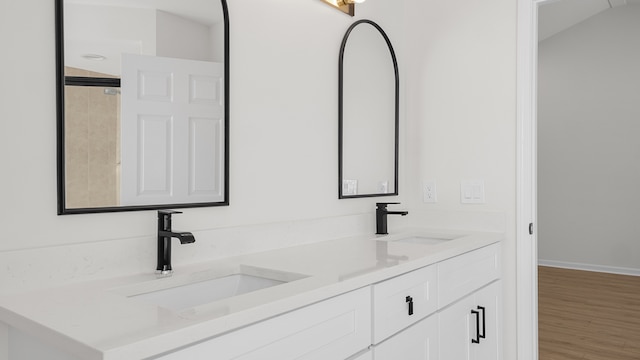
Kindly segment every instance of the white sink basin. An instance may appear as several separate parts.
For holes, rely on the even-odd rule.
[[[418,233],[397,234],[378,237],[377,240],[400,243],[411,243],[423,245],[435,245],[460,238],[467,235],[461,234],[435,233],[424,233],[416,232]]]
[[[410,236],[412,237],[402,238],[395,241],[399,242],[414,243],[425,245],[433,245],[448,241],[455,239],[455,237],[439,237],[441,236],[436,237],[428,236],[430,237],[424,236]]]
[[[255,268],[242,265],[234,270],[230,269],[220,271],[195,273],[180,277],[171,277],[129,286],[114,291],[130,298],[145,301],[169,309],[178,311],[222,300],[298,280],[307,277],[300,274],[287,273],[273,270]]]
[[[181,310],[258,290],[278,285],[285,283],[285,281],[271,279],[244,274],[234,274],[223,277],[170,288],[132,296],[134,298],[141,299],[172,310]]]

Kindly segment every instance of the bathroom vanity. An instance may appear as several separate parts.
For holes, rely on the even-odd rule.
[[[338,239],[183,267],[171,277],[156,279],[152,273],[17,294],[0,298],[0,322],[8,324],[9,360],[22,360],[41,350],[52,360],[99,359],[346,359],[352,360],[421,359],[501,359],[501,234],[413,230],[393,235]]]

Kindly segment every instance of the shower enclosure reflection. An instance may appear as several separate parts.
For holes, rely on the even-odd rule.
[[[98,207],[118,206],[119,202],[120,177],[119,179],[120,140],[120,87],[87,86],[65,85],[65,92],[66,97],[65,106],[65,138],[68,145],[65,149],[66,177],[66,203],[69,208]],[[100,76],[101,74],[69,68],[66,73],[80,76]]]

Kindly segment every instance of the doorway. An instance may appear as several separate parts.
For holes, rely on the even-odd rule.
[[[538,180],[538,146],[541,135],[538,120],[538,30],[540,9],[542,5],[565,2],[570,0],[555,1],[551,0],[520,0],[518,4],[518,193],[518,231],[517,235],[518,257],[518,359],[538,359],[537,334],[537,272],[539,243],[538,234],[545,231],[545,223],[540,230],[537,222],[544,222],[544,217],[539,217],[538,190],[544,191],[544,187]],[[621,6],[631,5],[640,6],[636,0],[619,1],[613,0],[592,1],[588,0],[578,0],[583,4],[592,3],[605,9]],[[573,256],[582,249],[579,245],[573,244],[566,246]],[[627,249],[631,251],[620,252],[624,257],[639,253],[635,248]],[[526,231],[528,223],[533,223],[533,234]],[[568,258],[570,263],[579,263],[581,258]],[[607,254],[601,249],[593,251],[600,254]],[[570,11],[570,15],[580,14],[576,10]],[[574,25],[585,19],[574,19]],[[609,171],[608,177],[615,178]],[[589,144],[593,147],[598,141]],[[569,162],[569,166],[575,165]],[[557,182],[551,185],[557,186]]]

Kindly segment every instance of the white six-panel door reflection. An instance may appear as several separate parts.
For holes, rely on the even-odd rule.
[[[219,63],[129,54],[123,54],[122,60],[121,149],[121,205],[139,205],[168,204],[223,201],[224,139],[223,65]]]

